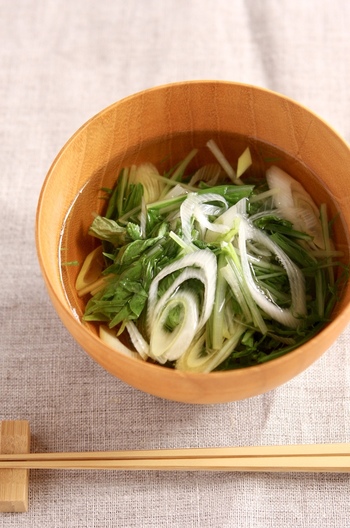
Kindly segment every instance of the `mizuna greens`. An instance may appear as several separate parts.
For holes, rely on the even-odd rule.
[[[185,371],[200,372],[240,368],[261,363],[287,353],[317,333],[328,320],[339,292],[339,270],[341,253],[335,249],[330,235],[329,222],[325,205],[318,208],[310,196],[299,183],[277,166],[271,166],[257,182],[242,181],[241,177],[253,162],[248,148],[237,161],[237,171],[232,167],[213,140],[206,144],[213,155],[213,163],[202,167],[192,175],[187,167],[198,150],[194,150],[177,166],[164,176],[150,163],[123,168],[113,189],[106,189],[108,204],[104,216],[96,215],[88,232],[102,243],[86,258],[75,285],[80,296],[90,295],[82,320],[99,323],[100,337],[118,350],[128,355]]]

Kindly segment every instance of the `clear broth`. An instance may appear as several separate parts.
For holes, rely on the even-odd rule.
[[[329,218],[334,218],[332,236],[337,248],[344,252],[343,260],[346,265],[349,261],[349,246],[343,221],[338,209],[328,190],[318,177],[302,161],[271,145],[250,137],[222,133],[218,135],[208,132],[199,133],[183,134],[160,141],[142,145],[142,147],[132,148],[120,158],[111,160],[109,164],[91,176],[75,198],[67,213],[62,227],[59,248],[59,260],[61,279],[67,300],[76,318],[80,320],[84,312],[84,308],[88,298],[79,298],[75,288],[75,282],[81,266],[86,256],[99,242],[88,234],[88,229],[92,221],[94,213],[103,214],[107,202],[102,198],[106,194],[100,189],[113,187],[121,168],[146,161],[154,163],[161,174],[165,172],[182,160],[194,147],[199,151],[188,168],[187,173],[193,172],[204,164],[216,162],[206,145],[208,139],[214,139],[234,168],[240,154],[249,146],[253,160],[253,164],[241,179],[254,178],[263,178],[267,168],[272,165],[277,165],[301,183],[318,205],[326,202]],[[89,324],[91,331],[97,333],[96,325]]]

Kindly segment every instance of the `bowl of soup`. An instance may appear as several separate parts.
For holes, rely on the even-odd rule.
[[[192,404],[220,403],[248,398],[270,391],[304,371],[332,345],[350,321],[350,286],[348,280],[350,217],[350,148],[330,125],[310,110],[283,95],[259,87],[224,81],[189,81],[155,87],[130,96],[107,107],[81,126],[58,153],[43,183],[37,208],[36,243],[41,272],[50,298],[63,324],[85,352],[109,373],[136,388],[158,397]]]

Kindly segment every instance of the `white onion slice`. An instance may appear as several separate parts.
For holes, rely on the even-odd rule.
[[[242,267],[246,281],[249,287],[252,296],[255,301],[265,313],[278,322],[292,328],[296,328],[300,324],[302,316],[306,315],[306,300],[304,279],[300,270],[282,250],[264,233],[250,224],[242,217],[239,228],[239,239],[238,241]],[[289,281],[291,293],[291,309],[282,308],[272,301],[257,284],[253,277],[247,254],[246,243],[248,239],[253,239],[272,251],[286,271]]]

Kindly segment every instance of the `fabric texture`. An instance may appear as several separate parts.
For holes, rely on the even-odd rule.
[[[285,94],[313,110],[350,142],[350,3],[342,0],[309,0],[303,3],[284,0],[153,0],[104,1],[85,0],[46,2],[42,0],[14,0],[0,4],[0,149],[1,153],[0,224],[0,322],[0,419],[28,419],[32,430],[32,451],[65,451],[339,442],[350,442],[350,327],[310,369],[275,390],[261,396],[229,404],[193,406],[162,400],[135,390],[107,373],[87,356],[63,327],[49,300],[38,265],[34,237],[35,213],[41,186],[53,159],[70,136],[88,119],[108,105],[142,89],[169,82],[192,79],[218,79],[255,84]],[[350,526],[349,474],[276,474],[163,472],[31,471],[29,512],[22,514],[0,514],[0,528],[105,528],[109,527],[264,528],[344,528]]]

